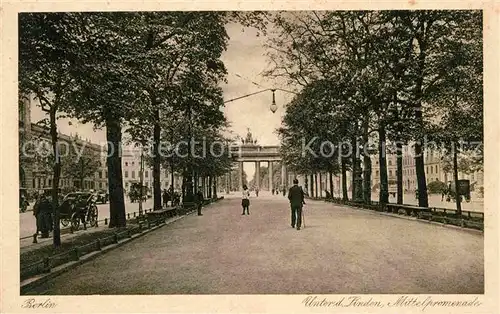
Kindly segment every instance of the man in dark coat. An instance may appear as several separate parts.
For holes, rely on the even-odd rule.
[[[298,184],[298,180],[294,178],[293,183],[294,185],[290,188],[288,194],[288,198],[290,202],[291,210],[291,225],[294,229],[296,225],[299,231],[302,223],[302,206],[305,204],[304,199],[304,193],[302,189]]]
[[[202,187],[200,186],[197,191],[195,199],[198,212],[198,216],[202,216],[201,210],[203,203],[204,197],[202,191]]]
[[[162,196],[163,200],[163,205],[164,207],[168,207],[169,196],[170,196],[166,189],[164,189],[163,192]]]
[[[34,212],[35,217],[36,215],[37,225],[37,232],[40,231],[42,238],[49,238],[49,233],[52,229],[52,205],[51,203],[45,194],[42,194],[39,200],[35,205]]]

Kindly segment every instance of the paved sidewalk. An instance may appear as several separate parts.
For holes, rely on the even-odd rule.
[[[484,293],[483,236],[429,224],[424,224],[316,201],[308,201],[305,210],[306,227],[299,231],[291,228],[288,204],[285,198],[268,199],[252,198],[249,216],[241,216],[240,199],[226,199],[205,209],[203,216],[190,216],[162,228],[49,281],[29,294],[81,295],[86,294],[322,294],[477,294]]]

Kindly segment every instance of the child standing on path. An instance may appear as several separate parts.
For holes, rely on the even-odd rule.
[[[242,215],[245,215],[245,210],[246,208],[246,212],[249,216],[249,207],[250,203],[249,201],[250,193],[247,186],[245,185],[243,185],[242,198],[242,203],[243,211]]]

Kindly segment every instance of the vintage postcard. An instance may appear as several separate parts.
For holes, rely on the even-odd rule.
[[[1,311],[7,313],[164,313],[224,312],[239,313],[498,313],[498,299],[498,143],[499,3],[466,1],[302,2],[292,0],[243,2],[95,2],[2,2],[1,199],[2,290]]]

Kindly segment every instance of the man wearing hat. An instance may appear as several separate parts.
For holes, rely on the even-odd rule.
[[[290,188],[288,194],[288,198],[290,202],[291,210],[291,224],[292,228],[297,227],[297,230],[300,230],[302,222],[302,206],[305,204],[304,199],[304,193],[302,189],[298,184],[298,180],[294,178],[293,183],[294,185]]]
[[[199,186],[196,194],[195,197],[196,202],[198,211],[198,216],[202,216],[201,210],[203,203],[204,197],[202,191],[202,186]]]

